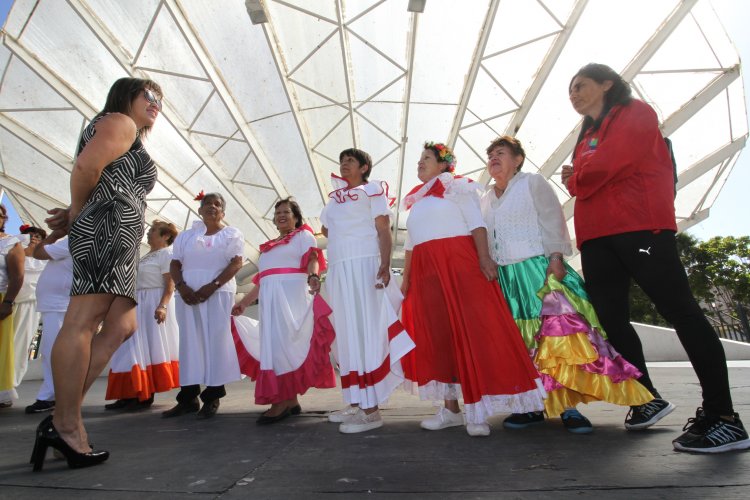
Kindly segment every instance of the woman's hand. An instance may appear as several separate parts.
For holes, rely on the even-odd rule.
[[[554,259],[550,259],[546,272],[546,276],[553,274],[558,281],[562,282],[567,273],[564,264],[562,260]]]
[[[70,217],[70,208],[65,209],[57,207],[46,211],[51,216],[47,218],[46,217],[45,222],[50,230],[55,231],[59,231],[63,233],[63,235],[68,233],[69,227],[71,222]]]
[[[164,323],[166,319],[167,313],[167,309],[164,307],[159,306],[155,310],[154,314],[154,318],[158,324]]]
[[[201,302],[197,294],[192,288],[184,283],[177,288],[183,301],[189,305],[195,305]]]
[[[375,287],[381,289],[387,287],[390,281],[390,267],[389,263],[381,263],[377,273],[376,279],[376,283]]]
[[[409,280],[405,278],[402,281],[400,289],[403,296],[406,297],[409,287]]]
[[[320,291],[321,286],[320,277],[314,275],[309,276],[307,281],[309,289],[309,293],[312,295],[317,295]]]
[[[236,304],[232,307],[231,313],[233,316],[237,316],[242,315],[246,308],[242,301],[241,301]]]
[[[573,175],[574,171],[572,166],[568,165],[563,165],[562,170],[561,179],[564,186],[568,187],[568,182],[570,178]]]
[[[480,256],[479,259],[480,269],[485,278],[489,281],[497,280],[498,277],[497,272],[497,265],[490,256]]]
[[[12,314],[12,304],[4,302],[3,302],[1,303],[0,304],[0,321],[4,320]]]
[[[218,289],[214,283],[208,283],[210,284],[203,285],[200,289],[195,292],[195,294],[199,302],[204,302]]]

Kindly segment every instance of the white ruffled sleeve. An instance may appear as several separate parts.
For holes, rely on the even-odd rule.
[[[244,257],[244,238],[241,232],[236,227],[227,226],[224,230],[225,257],[228,261],[232,259],[236,256]]]
[[[387,196],[388,192],[388,184],[384,181],[371,181],[365,186],[365,190],[370,200],[370,205],[371,217],[374,219],[380,216],[387,215],[390,219],[391,213]]]
[[[169,273],[170,269],[169,270],[173,252],[171,247],[168,247],[159,252],[158,260],[159,270],[160,274],[165,274]]]
[[[572,255],[572,245],[561,205],[552,188],[543,176],[534,173],[529,179],[530,191],[536,210],[542,233],[542,243],[546,257],[555,252],[567,255]]]
[[[486,228],[487,226],[484,221],[481,210],[479,197],[477,191],[463,193],[456,199],[460,210],[470,232],[478,228]]]
[[[187,240],[189,240],[192,231],[188,230],[183,232],[179,234],[173,243],[172,248],[172,260],[182,261],[184,257],[184,248]]]

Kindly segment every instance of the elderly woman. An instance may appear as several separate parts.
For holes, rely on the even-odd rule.
[[[73,264],[68,245],[68,239],[62,229],[51,232],[34,250],[34,258],[48,262],[39,278],[36,289],[37,308],[42,317],[42,329],[40,351],[43,370],[43,380],[37,395],[35,402],[25,408],[27,414],[40,413],[53,410],[55,405],[55,397],[51,361],[50,357],[53,345],[62,326],[64,318],[70,299],[70,293],[73,276]]]
[[[38,330],[40,315],[37,310],[36,293],[36,287],[40,276],[47,262],[34,258],[34,251],[42,240],[47,237],[46,231],[40,228],[28,225],[22,225],[19,229],[27,241],[24,251],[25,256],[24,263],[24,280],[22,288],[16,298],[16,311],[14,315],[15,334],[14,345],[15,352],[14,383],[16,388],[20,385],[28,369],[29,359],[29,347]]]
[[[14,381],[14,338],[15,332],[13,311],[16,298],[22,286],[24,275],[24,251],[19,239],[5,233],[5,225],[8,219],[7,211],[4,205],[0,204],[0,345],[0,408],[6,408],[12,406],[13,400],[17,398]]]
[[[412,190],[403,200],[403,208],[408,210],[405,264],[402,287],[404,291],[403,322],[415,340],[416,348],[405,367],[407,378],[418,386],[420,398],[446,402],[435,415],[421,422],[421,427],[428,430],[437,430],[466,424],[467,433],[472,436],[487,436],[491,431],[486,419],[495,413],[506,412],[522,413],[543,409],[544,390],[525,349],[496,280],[496,265],[490,257],[486,231],[479,205],[479,186],[468,179],[453,176],[456,160],[450,148],[442,143],[425,143],[416,174],[423,183]],[[466,415],[464,421],[458,402],[463,397]]]
[[[173,297],[174,285],[169,273],[172,256],[171,246],[178,234],[177,228],[171,223],[155,220],[147,233],[149,251],[139,260],[136,284],[138,328],[132,337],[125,342],[112,357],[105,399],[117,399],[114,403],[104,405],[109,410],[146,408],[153,403],[155,393],[169,391],[180,386],[178,351],[179,335]]]
[[[62,452],[71,468],[92,466],[104,462],[110,454],[105,451],[91,451],[81,414],[83,397],[116,350],[136,330],[135,299],[136,266],[139,244],[143,237],[146,196],[156,183],[157,169],[142,143],[161,111],[161,88],[151,80],[121,78],[110,88],[104,108],[83,131],[71,177],[71,204],[69,209],[51,209],[47,223],[52,230],[61,229],[69,231],[69,245],[74,267],[70,303],[61,329],[52,351],[52,366],[56,400],[54,418],[45,419],[37,430],[32,460],[35,471],[42,468],[46,450],[50,446]]]
[[[273,424],[302,411],[297,397],[311,388],[333,388],[337,385],[330,359],[330,348],[335,336],[329,317],[331,310],[320,295],[320,273],[326,269],[326,262],[310,227],[303,222],[301,209],[295,201],[288,198],[275,203],[274,222],[279,232],[278,238],[269,241],[260,246],[259,273],[253,277],[254,288],[232,308],[238,333],[243,338],[259,327],[260,354],[254,357],[251,348],[238,347],[243,373],[255,379],[255,404],[271,404],[271,408],[262,414],[256,422],[260,425]],[[259,323],[238,315],[259,298]]]
[[[336,356],[339,366],[344,399],[350,406],[329,415],[328,421],[340,423],[339,431],[343,433],[357,433],[381,427],[383,422],[378,408],[404,380],[400,359],[415,346],[402,326],[397,315],[402,298],[390,270],[391,237],[388,187],[385,182],[368,180],[372,169],[372,161],[368,153],[354,148],[342,151],[339,156],[341,177],[332,175],[332,183],[336,189],[328,195],[330,199],[322,213],[323,232],[328,238],[329,269],[326,281],[326,288],[333,311],[336,340]]]
[[[202,220],[194,222],[192,228],[181,233],[174,242],[173,259],[170,266],[170,273],[179,296],[176,300],[176,313],[179,330],[179,378],[181,387],[177,397],[177,405],[161,414],[167,418],[198,412],[197,417],[203,419],[212,418],[220,406],[220,398],[226,395],[224,384],[241,379],[241,374],[230,326],[231,312],[236,291],[235,275],[242,266],[244,247],[244,237],[238,229],[223,224],[226,206],[225,198],[220,193],[210,193],[203,196],[202,192],[197,198],[201,201],[198,213]],[[199,408],[198,395],[203,402],[203,406]],[[200,384],[207,386],[201,393]]]
[[[631,278],[643,289],[666,320],[672,324],[694,367],[702,388],[703,404],[685,426],[685,432],[672,442],[677,451],[711,453],[750,448],[750,438],[732,404],[725,355],[720,341],[693,296],[675,244],[674,182],[671,158],[660,130],[656,113],[649,105],[632,97],[630,85],[607,65],[591,63],[580,69],[569,83],[569,97],[574,109],[583,117],[583,124],[573,155],[573,166],[563,167],[562,180],[575,200],[574,217],[576,237],[589,296],[612,345],[643,373],[639,380],[657,398],[647,404],[632,407],[625,421],[626,429],[640,429],[650,426],[673,410],[673,405],[659,396],[649,376],[640,341],[629,320],[629,288]]]
[[[481,200],[482,213],[488,228],[491,254],[498,267],[499,282],[509,304],[512,314],[543,381],[548,397],[545,402],[545,410],[548,416],[560,415],[563,424],[568,431],[579,434],[592,432],[591,422],[574,408],[579,403],[602,401],[623,405],[640,405],[654,398],[636,379],[641,373],[617,353],[606,340],[584,289],[583,281],[575,271],[564,263],[563,256],[572,253],[567,227],[558,198],[542,175],[520,172],[526,155],[519,140],[503,135],[488,146],[488,172],[495,182],[486,190]],[[508,428],[522,428],[545,420],[542,412],[512,414],[503,424]]]

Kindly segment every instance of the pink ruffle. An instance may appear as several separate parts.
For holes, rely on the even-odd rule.
[[[335,333],[329,317],[332,312],[331,308],[320,295],[316,295],[313,300],[313,313],[314,319],[313,332],[307,357],[300,367],[293,371],[278,376],[271,370],[261,370],[259,362],[248,353],[237,333],[234,321],[232,321],[232,333],[238,357],[241,372],[256,381],[255,396],[255,404],[272,404],[304,394],[310,387],[321,388],[336,388],[336,381],[334,371],[330,361],[330,348],[335,337]]]
[[[327,268],[327,262],[323,253],[323,250],[317,247],[311,247],[302,257],[300,264],[300,268],[307,272],[307,268],[310,258],[313,253],[317,255],[317,260],[319,264],[319,273],[323,273]]]
[[[619,383],[629,379],[639,379],[642,374],[637,368],[622,357],[596,330],[591,328],[588,322],[577,312],[566,298],[563,293],[555,291],[548,294],[543,299],[542,322],[539,332],[536,336],[538,342],[543,337],[558,337],[584,333],[598,355],[597,361],[581,365],[580,368],[590,373],[607,376],[614,383]],[[545,389],[550,390],[547,386],[549,382],[545,381]],[[550,311],[557,314],[549,315]]]
[[[314,235],[312,228],[306,224],[304,224],[287,234],[282,238],[278,240],[270,240],[260,245],[259,249],[262,254],[278,246],[285,245],[289,243],[293,237],[302,231],[307,231]]]

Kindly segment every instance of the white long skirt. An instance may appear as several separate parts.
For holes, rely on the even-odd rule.
[[[55,401],[55,395],[52,371],[51,366],[51,354],[52,348],[63,323],[65,311],[41,312],[42,320],[42,335],[40,349],[43,373],[43,381],[38,393],[36,399],[42,401]]]
[[[158,324],[154,318],[154,312],[161,302],[163,291],[162,287],[136,290],[137,305],[136,310],[138,328],[133,335],[120,346],[111,359],[106,398],[107,400],[137,398],[143,401],[149,399],[153,393],[168,391],[180,386],[179,373],[179,331],[176,318],[174,299],[167,304],[165,323]]]
[[[185,386],[201,384],[208,386],[219,386],[242,379],[230,324],[231,310],[234,304],[234,293],[218,291],[211,295],[207,301],[196,305],[186,305],[179,295],[175,300],[176,315],[179,327],[179,358],[180,362],[179,371],[180,386]]]
[[[392,275],[387,289],[376,289],[376,278],[380,260],[378,256],[344,260],[330,264],[325,284],[326,295],[333,310],[333,321],[336,337],[334,352],[339,366],[344,401],[349,404],[357,404],[364,409],[375,407],[386,402],[393,390],[403,383],[404,377],[400,359],[416,346],[399,321],[398,314],[403,297]]]

